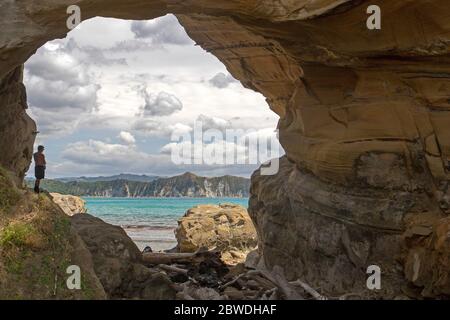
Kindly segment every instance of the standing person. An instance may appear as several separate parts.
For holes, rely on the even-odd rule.
[[[44,146],[40,145],[39,147],[38,145],[38,150],[33,156],[35,164],[35,178],[36,178],[34,190],[37,193],[41,192],[40,191],[40,180],[45,178],[46,161],[45,156],[43,153],[44,149]]]

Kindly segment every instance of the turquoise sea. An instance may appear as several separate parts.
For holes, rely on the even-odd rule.
[[[248,198],[105,198],[83,197],[86,202],[88,213],[98,217],[107,222],[122,227],[141,250],[148,245],[155,251],[170,249],[176,245],[176,240],[174,235],[174,231],[177,225],[177,221],[191,207],[201,204],[233,203],[248,207]]]

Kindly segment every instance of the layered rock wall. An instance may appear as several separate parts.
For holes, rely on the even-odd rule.
[[[334,296],[351,292],[357,293],[362,297],[380,297],[389,298],[406,297],[433,297],[448,294],[450,289],[449,255],[450,251],[449,217],[441,212],[427,190],[428,186],[412,191],[402,191],[395,187],[395,180],[398,176],[384,172],[386,180],[392,180],[392,188],[377,188],[360,185],[344,186],[323,181],[310,172],[299,168],[285,157],[280,162],[280,171],[274,176],[262,176],[258,170],[253,175],[249,211],[258,231],[260,251],[269,270],[278,265],[283,266],[288,277],[292,279],[300,278],[321,289],[324,294]],[[382,290],[369,290],[366,285],[368,276],[367,267],[377,265],[381,271]]]

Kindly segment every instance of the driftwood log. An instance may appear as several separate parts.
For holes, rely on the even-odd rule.
[[[150,265],[155,265],[166,264],[164,265],[181,263],[183,264],[192,263],[196,261],[197,253],[171,253],[151,252],[141,254],[144,263]]]
[[[274,266],[271,274],[277,286],[282,294],[284,295],[287,300],[304,300],[304,296],[303,298],[297,291],[296,288],[287,281],[284,275],[283,269],[279,266]]]
[[[153,265],[164,264],[168,265],[173,264],[197,264],[201,262],[209,260],[211,261],[220,259],[220,252],[216,251],[209,251],[201,248],[195,252],[191,253],[180,253],[158,252],[147,252],[142,254],[142,259],[145,264]]]
[[[328,300],[327,298],[319,293],[314,289],[306,283],[298,279],[298,280],[290,282],[289,282],[291,285],[298,286],[296,285],[300,286],[315,299],[318,300]]]
[[[283,268],[275,265],[271,271],[261,269],[257,270],[253,269],[242,268],[226,277],[219,275],[218,282],[224,281],[215,291],[211,288],[203,287],[205,280],[201,277],[195,279],[197,273],[201,270],[202,275],[210,268],[216,272],[221,271],[222,263],[217,251],[209,251],[201,249],[196,252],[190,253],[174,253],[152,252],[142,253],[142,259],[144,264],[160,269],[172,274],[182,274],[188,277],[188,281],[182,284],[180,289],[177,294],[177,299],[189,300],[203,298],[209,299],[222,298],[237,298],[232,293],[235,291],[240,293],[242,299],[258,299],[269,300],[276,299],[303,300],[307,298],[306,293],[314,299],[321,300],[326,300],[327,298],[300,279],[293,281],[288,281],[285,276]]]
[[[177,273],[187,275],[188,271],[187,269],[180,268],[175,266],[163,264],[161,264],[157,265],[158,268],[168,272],[175,273]]]

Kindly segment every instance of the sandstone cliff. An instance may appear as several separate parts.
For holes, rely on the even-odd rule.
[[[194,252],[202,248],[206,248],[209,250],[216,250],[220,251],[222,260],[228,264],[234,264],[244,262],[248,253],[257,246],[256,231],[246,209],[242,206],[231,204],[221,204],[219,205],[199,205],[188,210],[185,214],[178,222],[178,226],[175,233],[178,242],[177,251],[182,252]]]
[[[449,257],[450,163],[450,8],[447,0],[378,0],[382,15],[382,30],[367,30],[366,25],[366,10],[371,1],[322,0],[316,1],[227,0],[147,1],[68,0],[40,2],[27,0],[1,2],[0,68],[0,164],[15,174],[19,183],[30,162],[34,123],[26,114],[25,92],[21,79],[21,65],[45,42],[66,35],[66,7],[72,4],[81,5],[84,19],[98,15],[130,19],[149,19],[171,12],[175,14],[194,40],[221,60],[232,74],[246,86],[262,93],[279,117],[280,139],[287,156],[276,176],[261,176],[258,172],[253,175],[250,209],[259,236],[259,249],[268,267],[280,262],[290,277],[304,276],[333,295],[364,286],[366,265],[379,265],[383,272],[384,290],[364,291],[364,296],[391,297],[404,294],[413,297],[438,297],[449,293]]]

